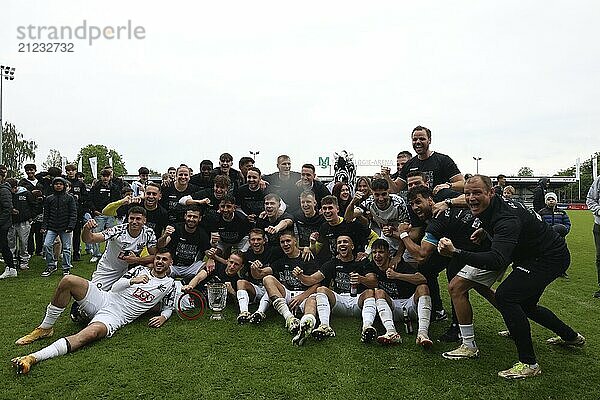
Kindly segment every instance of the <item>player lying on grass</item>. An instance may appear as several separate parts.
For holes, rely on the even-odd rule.
[[[172,256],[168,249],[160,249],[155,257],[152,268],[140,266],[133,269],[115,283],[109,292],[103,291],[86,279],[72,275],[65,276],[60,282],[50,303],[47,307],[45,316],[41,324],[29,334],[17,340],[16,345],[26,345],[40,339],[53,336],[53,326],[72,298],[79,302],[90,312],[91,322],[83,329],[76,334],[59,339],[50,345],[34,353],[11,360],[18,373],[26,374],[35,363],[72,352],[91,342],[113,335],[117,329],[133,321],[152,308],[162,302],[161,315],[150,318],[149,326],[158,328],[163,325],[172,314],[175,292],[174,280],[167,275],[172,262]]]
[[[300,331],[293,339],[293,344],[302,345],[310,334],[317,340],[322,340],[328,337],[334,337],[335,333],[329,322],[331,314],[346,316],[360,316],[362,311],[363,328],[372,327],[375,316],[375,302],[371,288],[376,287],[377,283],[376,275],[372,272],[365,271],[366,260],[356,261],[353,254],[354,246],[351,236],[341,235],[336,239],[337,257],[323,264],[319,270],[313,274],[308,276],[299,268],[293,272],[304,285],[312,285],[321,282],[316,294],[307,299],[303,316],[300,323]],[[319,316],[320,324],[317,329],[312,330],[315,324],[315,313]],[[364,304],[369,305],[370,302],[370,306],[361,311]]]

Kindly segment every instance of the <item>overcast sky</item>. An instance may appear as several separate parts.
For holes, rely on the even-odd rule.
[[[227,151],[236,159],[258,149],[257,165],[266,172],[275,170],[275,157],[283,152],[291,155],[293,168],[346,149],[358,160],[393,160],[400,150],[411,149],[410,132],[415,125],[425,125],[433,131],[432,149],[451,156],[463,172],[475,172],[474,156],[481,156],[480,173],[515,175],[521,166],[531,167],[536,175],[552,174],[600,150],[600,114],[598,96],[600,92],[600,3],[596,1],[438,1],[434,2],[292,1],[39,1],[3,0],[0,11],[0,63],[16,67],[16,80],[4,83],[3,116],[40,147],[35,161],[40,165],[53,147],[72,161],[80,148],[88,144],[103,144],[120,152],[131,174],[143,165],[160,171],[184,161],[196,169],[204,157],[217,161],[220,153]],[[84,20],[98,27],[126,25],[129,20],[146,31],[144,40],[96,40],[90,47],[85,40],[74,40],[74,53],[18,53],[18,44],[37,41],[17,38],[17,26],[81,26]],[[373,168],[359,168],[359,173],[372,173]]]

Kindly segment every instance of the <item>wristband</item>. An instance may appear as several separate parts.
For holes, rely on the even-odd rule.
[[[399,236],[401,240],[402,240],[410,235],[406,232],[401,232]]]

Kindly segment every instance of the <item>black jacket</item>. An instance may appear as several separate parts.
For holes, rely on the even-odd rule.
[[[104,208],[110,203],[121,199],[121,187],[112,180],[108,182],[108,186],[104,186],[100,181],[93,186],[89,192],[89,197],[91,209],[92,211],[96,211],[101,213]]]
[[[35,190],[39,190],[43,194],[44,189],[41,181],[38,180],[36,185],[33,185],[30,181],[25,178],[23,178],[19,181],[18,186],[25,187],[28,191],[32,192]],[[34,195],[34,197],[36,204],[34,208],[32,209],[33,217],[43,213],[43,195],[37,196]]]
[[[37,201],[34,195],[29,191],[19,186],[18,192],[12,194],[13,204],[13,208],[19,212],[12,215],[12,219],[13,223],[19,223],[27,221],[33,218],[37,214],[34,214],[35,207],[37,206]]]
[[[47,230],[59,231],[72,230],[75,228],[77,217],[77,206],[74,197],[62,190],[61,192],[57,192],[45,198],[44,205],[44,213],[41,228]]]
[[[13,206],[12,203],[12,192],[9,183],[0,184],[0,227],[7,228],[12,224],[12,218],[11,218]]]
[[[77,178],[73,179],[65,178],[71,185],[71,189],[69,192],[75,199],[77,204],[78,216],[82,216],[85,212],[89,212],[90,208],[91,208],[89,198],[88,191],[84,183]]]

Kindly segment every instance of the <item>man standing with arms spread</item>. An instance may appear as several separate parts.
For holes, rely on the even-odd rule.
[[[593,182],[588,192],[586,202],[588,209],[592,212],[594,219],[593,233],[596,252],[595,260],[596,264],[598,281],[598,285],[600,286],[600,177],[598,177]],[[600,299],[600,287],[599,290],[594,293],[594,297]]]
[[[489,251],[474,252],[456,248],[449,238],[440,238],[437,250],[444,256],[456,257],[459,261],[471,266],[487,270],[499,270],[513,263],[513,269],[496,290],[496,303],[517,347],[519,360],[512,368],[498,372],[499,376],[508,379],[526,378],[540,374],[541,369],[536,360],[532,342],[529,322],[529,318],[559,335],[548,340],[548,344],[561,345],[584,346],[585,338],[563,322],[550,310],[539,305],[538,302],[546,287],[565,272],[570,263],[570,254],[564,239],[555,232],[534,213],[517,203],[506,201],[495,195],[490,178],[482,175],[475,175],[466,182],[465,193],[468,205],[473,215],[481,220],[481,226],[491,237],[491,247]]]
[[[416,156],[410,159],[403,167],[399,175],[399,189],[405,189],[407,182],[407,174],[412,171],[421,171],[427,174],[429,184],[435,194],[441,189],[446,188],[461,192],[464,186],[464,178],[454,161],[447,155],[431,151],[429,147],[431,143],[431,131],[427,128],[422,126],[418,126],[413,129],[411,137]]]

